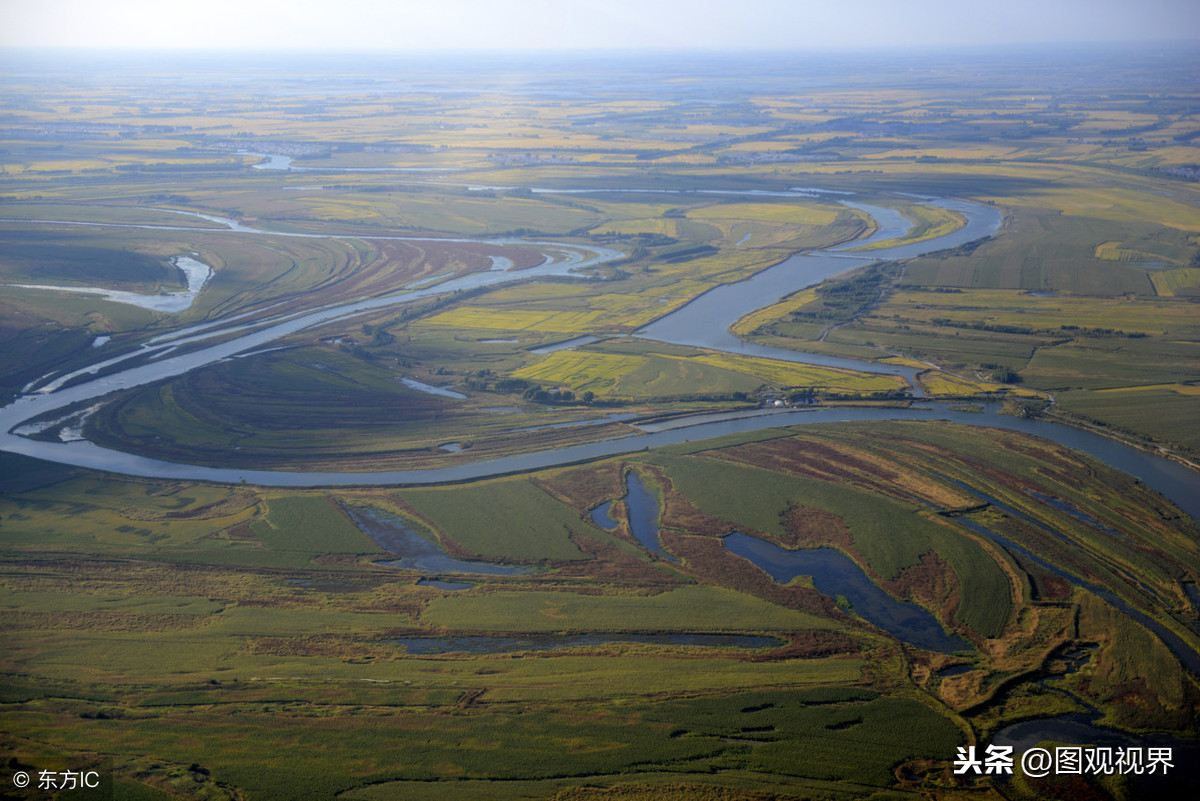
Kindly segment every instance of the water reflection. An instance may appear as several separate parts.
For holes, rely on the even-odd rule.
[[[667,552],[662,548],[659,538],[659,504],[657,499],[646,487],[637,473],[629,470],[626,474],[626,491],[625,502],[631,530],[638,542],[646,549],[672,562],[679,562],[677,558]]]
[[[606,501],[590,510],[590,518],[594,524],[603,529],[609,531],[617,530],[619,522],[610,515],[614,501]]]
[[[1185,789],[1195,790],[1200,784],[1200,743],[1167,734],[1133,734],[1097,724],[1104,713],[1074,693],[1069,693],[1072,699],[1085,707],[1088,711],[1018,722],[999,729],[989,740],[992,745],[1013,747],[1013,754],[1021,754],[1037,747],[1057,748],[1062,747],[1089,750],[1094,754],[1103,749],[1109,749],[1108,763],[1112,768],[1111,773],[1118,773],[1115,763],[1117,755],[1127,749],[1137,750],[1140,764],[1147,767],[1149,748],[1169,749],[1169,768],[1165,771],[1159,765],[1153,773],[1130,774],[1126,778],[1133,797],[1183,798],[1195,796],[1180,793]],[[1068,650],[1058,655],[1058,660],[1065,665],[1065,675],[1076,673],[1093,658],[1098,649],[1094,646],[1083,646]],[[1055,675],[1042,678],[1038,683],[1043,686],[1059,677]]]
[[[806,549],[793,551],[735,531],[724,538],[725,547],[731,552],[748,560],[768,573],[778,583],[787,583],[799,576],[811,576],[816,590],[830,597],[842,596],[859,616],[903,641],[922,648],[946,653],[972,649],[971,645],[960,637],[947,634],[933,614],[914,603],[896,600],[875,585],[859,566],[842,553],[831,548]]]

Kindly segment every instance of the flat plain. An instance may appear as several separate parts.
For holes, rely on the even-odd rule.
[[[300,64],[212,62],[197,82],[107,65],[83,80],[67,66],[35,60],[3,73],[0,137],[0,400],[85,382],[98,361],[152,364],[164,340],[193,353],[201,337],[368,299],[396,301],[292,331],[254,349],[118,393],[34,427],[42,440],[80,439],[166,461],[231,468],[345,472],[443,467],[610,440],[702,415],[916,406],[935,401],[1087,430],[1188,467],[1200,456],[1200,197],[1195,53],[1177,53],[1171,67],[1134,50],[1037,55],[1022,72],[985,60],[913,59],[899,72],[868,62],[619,63],[578,59],[549,72],[536,63],[362,62],[322,57]],[[19,770],[105,766],[121,799],[450,799],[1135,798],[1147,790],[1138,775],[957,776],[956,749],[1002,741],[1016,724],[1075,715],[1101,736],[1140,746],[1172,740],[1182,788],[1198,732],[1200,524],[1144,481],[1054,440],[1002,428],[917,419],[780,424],[553,467],[424,486],[281,487],[123,476],[0,451],[0,782]],[[745,280],[794,256],[841,247],[854,256],[845,273],[769,299],[732,330],[782,356],[666,343],[636,333],[711,289]],[[870,261],[883,248],[932,242],[967,222],[932,199],[953,197],[1002,211],[1002,226],[985,239],[899,261]],[[170,313],[78,292],[182,293],[181,256],[213,268],[188,308]],[[822,569],[800,567],[787,579],[733,551],[742,536],[784,559],[836,559],[846,586],[829,590]],[[570,277],[524,280],[555,254],[613,252]],[[864,246],[881,223],[860,205],[899,213],[908,230]],[[857,367],[804,363],[804,353],[857,359]],[[502,272],[516,281],[464,289],[473,278]]]

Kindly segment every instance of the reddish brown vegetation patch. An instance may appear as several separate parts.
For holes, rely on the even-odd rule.
[[[801,658],[819,658],[842,654],[860,653],[862,645],[854,638],[842,632],[822,630],[798,632],[791,635],[789,644],[767,654],[757,654],[746,657],[746,661],[768,661]]]
[[[722,541],[709,537],[688,535],[665,530],[660,535],[667,549],[682,558],[688,571],[706,581],[735,588],[784,606],[839,621],[849,620],[830,599],[811,587],[778,584],[769,575],[746,560],[728,552]]]
[[[951,621],[961,599],[961,587],[957,575],[948,563],[935,552],[931,551],[922,555],[918,563],[903,569],[895,580],[878,582],[882,589],[895,597],[912,600],[930,609],[936,610],[942,620]]]
[[[751,466],[774,470],[785,474],[805,476],[838,483],[845,482],[860,485],[866,483],[890,488],[898,474],[858,456],[836,449],[826,444],[795,437],[789,437],[737,446],[716,452],[719,457]]]
[[[243,523],[231,528],[226,531],[227,538],[232,540],[247,541],[257,541],[258,537],[253,530],[248,524]]]
[[[583,513],[604,502],[624,495],[625,491],[622,480],[624,464],[617,462],[611,462],[590,467],[566,471],[547,476],[539,476],[532,479],[532,483],[558,499],[563,501]]]
[[[713,537],[723,536],[734,529],[734,525],[709,515],[695,507],[689,500],[675,490],[674,484],[668,475],[660,468],[647,465],[645,467],[662,490],[663,504],[661,519],[662,526],[682,530],[692,534]]]
[[[743,790],[697,784],[659,785],[645,785],[631,784],[608,787],[580,787],[563,790],[552,797],[551,801],[781,801],[784,797],[769,792],[749,790]]]
[[[783,526],[788,535],[781,544],[790,549],[801,548],[833,547],[847,551],[853,551],[853,535],[841,516],[821,509],[791,503],[783,518]]]
[[[1066,580],[1043,569],[1035,563],[1022,559],[1019,564],[1029,577],[1033,586],[1033,599],[1040,601],[1062,601],[1068,599],[1072,592],[1072,585]]]
[[[816,439],[811,435],[799,435],[729,448],[712,453],[718,458],[768,470],[815,479],[845,486],[851,486],[888,497],[909,501],[915,496],[935,505],[945,507],[961,506],[969,503],[969,498],[942,481],[931,478],[908,467],[912,457],[895,454],[879,455],[864,451],[860,444],[836,445]],[[947,458],[958,458],[947,452]]]
[[[683,579],[658,563],[646,561],[614,544],[602,542],[590,537],[576,535],[571,537],[571,541],[592,559],[563,564],[553,575],[557,578],[573,577],[595,579],[609,584],[633,587],[659,587],[663,589],[683,583]]]
[[[389,646],[366,643],[348,638],[325,635],[310,635],[298,637],[263,637],[249,638],[244,649],[246,654],[291,657],[330,657],[350,661],[387,660],[395,659],[399,654],[397,649]]]
[[[1093,785],[1086,775],[1053,774],[1044,778],[1026,778],[1027,782],[1032,791],[1037,795],[1033,797],[1059,799],[1063,801],[1106,801],[1114,796]]]

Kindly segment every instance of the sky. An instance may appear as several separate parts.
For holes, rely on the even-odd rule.
[[[1077,42],[1200,40],[1200,0],[686,0],[295,0],[0,0],[0,47],[267,50],[402,53],[434,51],[630,50],[813,50],[996,45]]]

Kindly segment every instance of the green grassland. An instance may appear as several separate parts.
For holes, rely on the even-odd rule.
[[[469,488],[445,488],[422,490],[404,490],[400,497],[426,520],[437,520],[455,532],[453,539],[472,554],[485,557],[504,557],[522,560],[573,560],[585,557],[573,540],[580,534],[603,535],[598,529],[581,521],[547,493],[522,478],[473,485]]]
[[[980,519],[1030,550],[1119,591],[1126,601],[1174,627],[1160,598],[1182,598],[1178,575],[1200,576],[1196,530],[1129,479],[1056,446],[1013,433],[917,423],[825,425],[694,443],[624,461],[670,481],[659,523],[665,530],[703,540],[735,527],[791,544],[830,536],[890,591],[926,605],[979,645],[967,653],[976,685],[934,678],[929,668],[947,657],[897,648],[888,636],[802,600],[803,581],[782,592],[742,571],[713,572],[688,549],[677,566],[650,558],[620,529],[609,534],[585,521],[603,463],[439,489],[279,493],[251,488],[125,480],[42,470],[28,461],[5,456],[13,476],[42,476],[24,489],[13,483],[0,503],[0,614],[11,644],[2,658],[5,737],[20,754],[35,740],[62,758],[108,753],[121,777],[169,790],[192,763],[205,769],[191,781],[233,785],[255,798],[305,798],[353,788],[418,797],[434,782],[458,782],[446,792],[555,792],[581,784],[654,786],[669,775],[686,786],[775,787],[786,795],[824,790],[853,796],[891,785],[894,765],[910,760],[945,761],[969,730],[989,731],[1030,712],[1011,682],[1037,673],[1045,654],[1074,636],[1101,643],[1103,671],[1091,682],[1069,681],[1068,691],[1135,725],[1184,727],[1195,686],[1161,644],[1127,619],[1127,636],[1110,636],[1112,608],[1094,596],[1053,589],[1038,569],[932,509],[972,507],[974,487],[1071,538],[1069,546],[1003,515]],[[338,500],[394,508],[422,523],[450,551],[508,562],[541,561],[538,574],[481,579],[467,592],[415,584],[416,574],[375,566],[382,552],[341,513]],[[617,643],[533,654],[409,654],[392,636],[561,632],[774,632],[799,652]],[[251,775],[265,725],[287,753],[266,773]],[[1121,678],[1143,671],[1147,652],[1154,654],[1149,709]],[[1116,538],[1039,499],[1049,493],[1122,533]],[[825,512],[821,528],[792,528],[795,507]],[[1057,623],[1075,602],[1085,611],[1077,636]],[[935,553],[942,572],[917,580],[911,570]]]
[[[648,597],[637,596],[606,598],[569,593],[529,592],[510,593],[498,592],[473,596],[450,596],[431,603],[422,617],[422,622],[450,630],[470,628],[492,631],[552,631],[571,630],[594,631],[628,630],[630,620],[646,630],[697,631],[793,631],[810,628],[842,628],[835,623],[763,602],[721,588],[687,587]]]
[[[350,497],[403,509],[433,530],[441,542],[494,559],[521,561],[566,547],[539,575],[492,579],[463,594],[418,586],[411,575],[373,567],[380,550],[349,523],[327,493],[265,493],[254,490],[43,473],[45,485],[8,493],[0,507],[5,555],[0,612],[14,644],[3,657],[7,703],[0,718],[15,746],[35,738],[59,754],[112,753],[119,773],[162,788],[188,763],[205,767],[199,779],[238,786],[256,798],[300,798],[379,783],[407,796],[418,781],[528,781],[541,788],[651,781],[645,769],[662,764],[684,784],[809,788],[834,780],[850,795],[889,785],[892,766],[907,759],[945,759],[962,735],[955,694],[932,706],[898,690],[907,671],[881,638],[834,618],[783,606],[731,574],[719,585],[693,575],[688,561],[673,569],[586,523],[571,491],[592,467],[519,478],[442,489],[358,492]],[[912,454],[965,446],[1015,483],[1001,498],[1082,537],[1099,559],[1127,559],[1136,549],[1104,555],[1117,545],[1017,488],[1029,480],[1161,550],[1157,557],[1126,562],[1150,586],[1178,593],[1175,570],[1197,571],[1194,541],[1108,470],[1091,468],[1108,483],[1050,484],[1038,466],[1066,453],[998,432],[982,450],[976,434],[920,424],[890,424],[885,438],[864,441],[855,425],[825,426],[800,436],[740,437],[644,458],[671,479],[674,492],[727,525],[784,537],[780,514],[790,503],[835,511],[852,531],[850,550],[885,581],[929,549],[943,558],[962,589],[955,620],[996,643],[973,658],[999,680],[1021,669],[1010,628],[1022,615],[1039,613],[1032,580],[1013,584],[1021,569],[966,530],[912,513],[911,492],[949,506],[961,492],[931,470],[974,481],[969,461],[922,467]],[[503,655],[410,656],[387,639],[394,632],[551,632],[562,631],[775,631],[790,637],[837,634],[834,656],[748,660],[730,651],[667,646],[602,646],[522,660]],[[268,720],[272,738],[291,744],[269,774],[250,775]],[[805,475],[757,467],[789,454],[785,445],[809,454]],[[1136,659],[1125,640],[1112,641],[1107,659]],[[869,671],[854,654],[863,647],[884,657]],[[664,510],[662,526],[684,532],[691,524]],[[1006,712],[988,707],[979,718],[997,726]],[[839,464],[852,466],[853,475],[812,474]],[[814,685],[863,687],[812,696]],[[388,756],[364,756],[381,740],[389,741]],[[1120,711],[1128,698],[1115,688],[1107,702]],[[149,539],[133,526],[160,527],[164,536]],[[926,720],[920,742],[910,736],[914,720]],[[1049,546],[1029,534],[1022,544],[1044,551]],[[917,587],[915,597],[938,608],[939,601]],[[1063,636],[1047,629],[1041,648]]]

